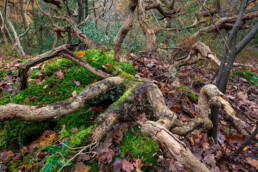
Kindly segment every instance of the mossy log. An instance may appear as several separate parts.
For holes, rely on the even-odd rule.
[[[110,77],[86,87],[76,98],[55,103],[47,105],[37,106],[32,106],[22,105],[10,103],[6,105],[0,106],[0,121],[10,120],[14,119],[27,120],[25,121],[42,120],[49,119],[55,117],[59,117],[78,111],[88,102],[94,98],[98,97],[106,92],[119,86],[124,83],[124,79],[120,77]]]

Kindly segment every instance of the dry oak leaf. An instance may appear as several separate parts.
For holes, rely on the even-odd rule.
[[[127,172],[132,172],[130,171],[134,170],[133,164],[132,164],[128,161],[125,159],[124,158],[121,164],[122,164],[122,169]]]

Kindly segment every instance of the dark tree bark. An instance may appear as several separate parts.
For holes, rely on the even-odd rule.
[[[248,0],[242,0],[240,7],[239,13],[236,21],[231,31],[230,31],[228,39],[224,47],[224,49],[222,61],[220,66],[216,83],[218,89],[224,93],[226,89],[227,81],[228,83],[228,78],[233,66],[233,64],[237,54],[246,46],[255,35],[257,32],[258,28],[258,24],[256,24],[252,30],[244,37],[240,43],[236,45],[237,37],[237,32],[241,23]],[[217,142],[218,122],[218,115],[219,111],[217,107],[212,107],[212,115],[213,127],[210,133],[216,144]],[[226,60],[227,61],[227,65],[225,68]],[[230,46],[231,48],[230,54],[229,51]],[[227,59],[228,54],[229,53],[229,59],[228,57]]]

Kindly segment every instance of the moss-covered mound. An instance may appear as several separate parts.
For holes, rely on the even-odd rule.
[[[87,85],[99,80],[101,79],[95,76],[85,69],[66,59],[54,60],[45,62],[37,68],[32,69],[30,72],[31,74],[28,89],[20,91],[12,97],[10,93],[0,93],[0,106],[9,103],[13,103],[29,105],[42,105],[64,100],[69,99],[74,91],[80,93]],[[63,124],[65,124],[67,129],[70,129],[75,127],[82,128],[80,127],[88,128],[93,124],[88,121],[93,121],[95,116],[92,112],[88,110],[89,105],[86,105],[81,112],[78,112],[68,115],[57,120],[55,119],[42,122],[35,122],[13,121],[0,122],[0,133],[2,137],[0,139],[0,149],[6,149],[19,148],[23,145],[28,143],[43,133],[46,129],[61,129]],[[116,62],[112,51],[87,50],[82,58],[84,60],[91,64],[94,68],[105,70],[110,73],[117,68],[121,69],[125,72],[134,75],[135,71],[133,66],[127,63]],[[0,74],[0,78],[4,78],[6,74],[11,73],[11,71],[2,71]],[[64,74],[64,78],[60,79],[56,73],[60,71]],[[39,74],[42,79],[39,83]]]

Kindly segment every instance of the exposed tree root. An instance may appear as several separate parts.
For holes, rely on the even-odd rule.
[[[153,137],[153,138],[166,146],[172,156],[173,157],[180,162],[185,166],[195,172],[209,172],[209,169],[203,164],[194,156],[186,145],[177,138],[175,134],[173,134],[164,127],[158,123],[152,121],[148,121],[142,126],[142,130],[143,134]]]
[[[215,62],[219,67],[221,63],[220,61],[216,56],[216,55],[212,53],[209,47],[203,43],[199,41],[192,46],[189,55],[186,56],[173,61],[173,62],[169,69],[170,73],[172,72],[174,68],[180,68],[180,67],[196,63],[201,60],[208,59],[209,59],[214,62]],[[233,66],[237,67],[242,66],[247,67],[251,67],[251,65],[247,65],[238,63],[234,63]]]

